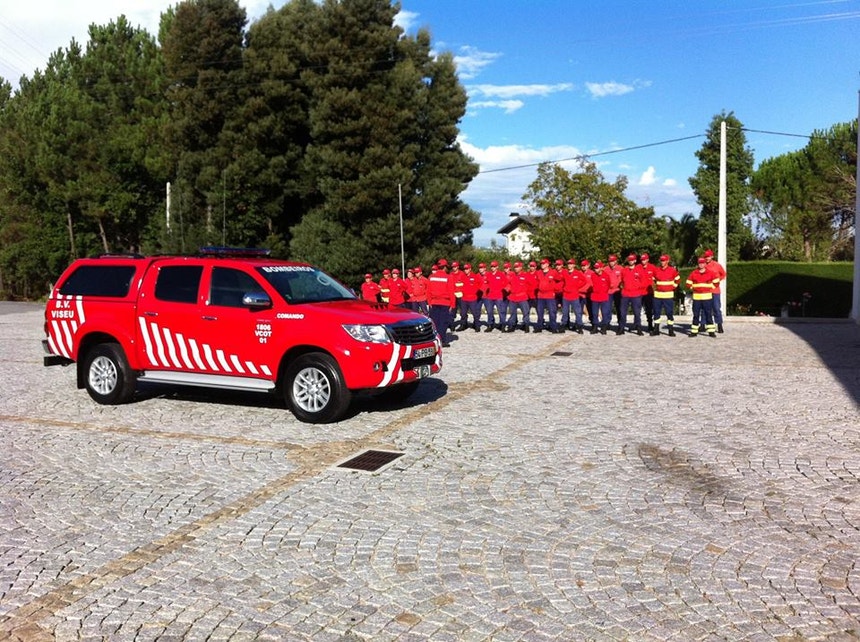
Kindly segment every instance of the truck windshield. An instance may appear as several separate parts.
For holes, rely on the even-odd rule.
[[[327,274],[313,267],[298,265],[271,265],[256,268],[264,279],[269,282],[286,301],[293,305],[307,303],[313,303],[342,300],[351,300],[356,298],[355,294]]]

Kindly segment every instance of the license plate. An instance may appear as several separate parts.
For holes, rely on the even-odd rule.
[[[436,351],[435,347],[426,347],[414,350],[414,358],[418,359],[430,357],[434,356]]]
[[[429,377],[431,374],[431,370],[430,366],[425,365],[414,369],[414,372],[419,379]]]

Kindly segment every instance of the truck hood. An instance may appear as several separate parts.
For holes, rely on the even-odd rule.
[[[322,317],[333,323],[368,324],[388,325],[409,320],[426,320],[426,317],[406,309],[398,308],[382,308],[361,300],[341,300],[327,302],[302,304],[290,306],[287,312],[291,314],[304,314],[306,318],[312,317],[317,318]]]

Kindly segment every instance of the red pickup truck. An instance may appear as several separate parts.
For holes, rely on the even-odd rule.
[[[132,399],[139,381],[248,391],[281,392],[297,419],[315,424],[336,421],[346,413],[354,391],[380,389],[390,398],[405,398],[417,388],[420,379],[439,372],[442,364],[441,348],[429,318],[403,309],[380,309],[362,301],[332,277],[311,265],[270,259],[262,252],[211,248],[197,256],[108,256],[78,260],[65,270],[50,294],[45,311],[44,365],[77,363],[77,383],[99,404],[120,404]]]

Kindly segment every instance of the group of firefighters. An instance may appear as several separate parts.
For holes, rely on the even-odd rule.
[[[643,335],[641,314],[644,307],[649,334],[658,337],[664,313],[669,336],[675,336],[674,307],[681,276],[666,254],[660,256],[657,264],[652,263],[647,252],[638,257],[631,252],[622,265],[615,254],[608,255],[608,263],[557,259],[554,264],[544,257],[541,261],[479,264],[475,272],[471,264],[439,259],[432,267],[429,277],[424,275],[421,267],[408,269],[404,279],[398,269],[384,270],[378,283],[367,273],[360,293],[364,300],[391,307],[405,307],[428,315],[434,323],[443,347],[448,345],[447,332],[464,330],[512,332],[516,330],[559,333],[568,330],[583,334],[585,315],[589,320],[591,334],[607,334],[614,307],[617,318],[616,334],[622,335],[627,331]],[[688,336],[696,337],[702,328],[711,337],[723,332],[720,285],[726,274],[711,250],[706,250],[684,285],[691,291],[693,318]],[[633,314],[633,329],[626,329],[629,311]],[[537,321],[531,322],[531,311],[536,311]]]

